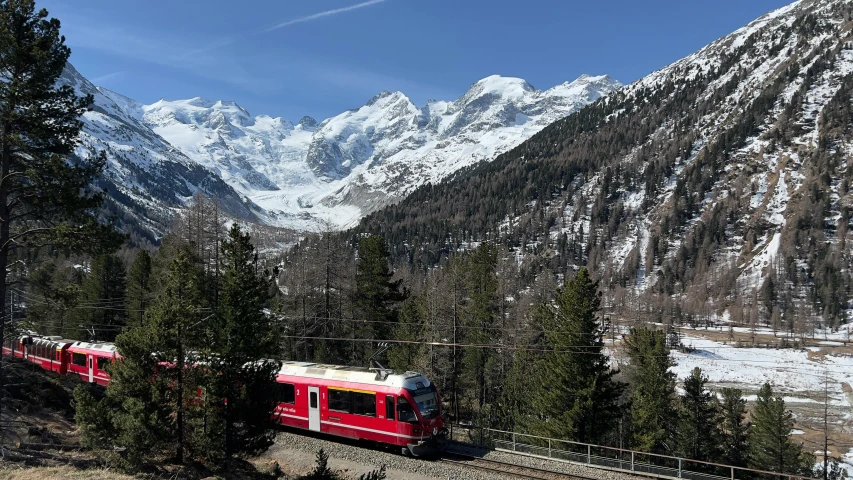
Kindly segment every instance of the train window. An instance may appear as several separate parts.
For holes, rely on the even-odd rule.
[[[351,392],[351,398],[352,408],[351,413],[359,415],[374,417],[376,416],[376,394],[374,393]]]
[[[295,404],[295,388],[293,384],[281,383],[277,383],[275,387],[275,403]]]
[[[386,419],[391,420],[395,420],[395,410],[394,406],[395,404],[393,396],[388,395],[385,400],[386,412]]]
[[[312,409],[316,409],[318,408],[317,401],[317,393],[315,392],[310,392],[310,408]]]
[[[110,364],[110,358],[108,357],[97,357],[97,366],[98,370],[103,371],[105,371],[106,367]]]
[[[333,389],[329,388],[328,391],[328,404],[329,410],[350,413],[351,407],[351,391]]]
[[[72,363],[77,366],[86,367],[86,356],[85,354],[77,353],[72,353]]]
[[[398,420],[401,422],[417,422],[417,417],[414,411],[408,401],[403,397],[398,397],[397,411],[398,413]]]

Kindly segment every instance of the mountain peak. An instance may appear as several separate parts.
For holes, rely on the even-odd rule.
[[[477,90],[478,96],[486,94],[495,94],[507,97],[519,97],[526,93],[535,91],[534,87],[524,79],[515,77],[507,77],[499,75],[491,75],[476,82],[468,91],[471,92]]]
[[[209,108],[213,107],[215,103],[203,97],[197,96],[184,101],[188,104],[194,106],[205,108]]]
[[[312,117],[308,116],[303,116],[298,123],[298,125],[303,127],[304,128],[315,128],[318,124],[317,120]]]
[[[386,98],[391,98],[393,101],[402,98],[407,98],[402,92],[398,91],[391,92],[387,90],[384,90],[378,94],[370,99],[364,106],[372,106],[377,103],[377,102]]]
[[[596,83],[613,84],[617,84],[621,85],[621,82],[608,75],[597,75],[581,74],[578,78],[571,82],[565,82],[568,83],[582,83],[587,84]]]

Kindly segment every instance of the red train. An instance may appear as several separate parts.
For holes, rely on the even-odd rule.
[[[333,435],[370,441],[400,447],[403,453],[418,456],[434,453],[443,447],[446,432],[442,415],[440,397],[434,385],[424,376],[415,372],[396,374],[389,370],[339,366],[299,362],[283,362],[276,378],[275,399],[277,403],[274,413],[276,420],[283,425]],[[104,370],[108,364],[120,358],[113,343],[91,343],[32,334],[5,339],[1,353],[25,359],[57,373],[79,375],[83,381],[105,385],[109,384],[109,374]]]
[[[418,456],[435,452],[442,448],[446,431],[442,416],[440,397],[434,385],[424,376],[415,372],[396,374],[384,369],[371,369],[298,362],[284,362],[277,376],[276,400],[278,405],[274,412],[280,423],[294,427],[341,436],[372,441],[401,447],[404,454],[409,453]]]
[[[44,369],[63,374],[78,374],[83,381],[107,385],[109,381],[109,374],[105,371],[106,366],[118,357],[115,345],[111,343],[90,343],[53,337],[46,337],[32,334],[6,339],[1,350],[3,354],[18,357],[39,365]]]

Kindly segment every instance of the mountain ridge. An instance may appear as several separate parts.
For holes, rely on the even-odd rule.
[[[458,171],[450,182],[420,187],[403,201],[364,218],[358,230],[384,234],[397,258],[406,258],[425,269],[451,251],[488,240],[507,244],[534,277],[543,265],[566,276],[581,265],[589,265],[614,303],[645,294],[650,305],[669,305],[683,312],[700,311],[693,303],[709,302],[717,308],[734,310],[782,329],[801,330],[823,322],[835,326],[853,313],[849,291],[853,261],[850,245],[853,170],[850,166],[853,86],[853,5],[835,0],[802,0],[761,17],[750,24],[552,124],[493,161]]]
[[[105,88],[97,89],[131,120],[142,125],[196,164],[216,175],[252,206],[253,213],[261,223],[298,229],[339,228],[354,224],[365,214],[400,199],[422,183],[440,181],[459,168],[492,158],[500,151],[512,147],[557,118],[565,116],[622,85],[610,77],[585,75],[547,90],[537,91],[523,79],[494,75],[475,82],[455,101],[430,101],[418,107],[402,92],[382,91],[363,105],[319,122],[308,116],[295,123],[283,118],[251,114],[234,101],[213,100],[197,97],[184,100],[161,100],[147,105]]]

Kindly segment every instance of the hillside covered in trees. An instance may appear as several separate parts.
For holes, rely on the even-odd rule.
[[[607,307],[655,317],[694,321],[725,314],[738,324],[765,325],[790,334],[809,334],[822,327],[835,328],[846,322],[851,312],[850,181],[851,96],[853,92],[853,42],[849,1],[806,0],[767,15],[698,52],[644,78],[550,126],[520,146],[494,160],[457,173],[453,180],[420,188],[404,201],[365,218],[356,231],[384,235],[396,262],[413,270],[427,270],[451,253],[487,240],[504,246],[516,255],[527,286],[554,272],[562,279],[584,264],[602,281]]]

